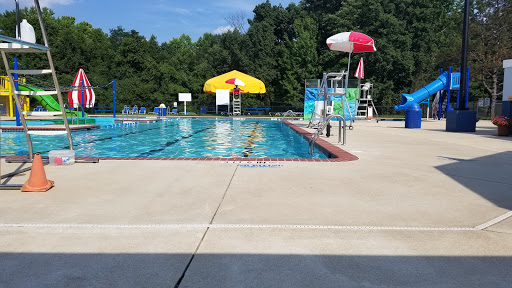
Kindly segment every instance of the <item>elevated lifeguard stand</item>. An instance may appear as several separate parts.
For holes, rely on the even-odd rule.
[[[18,2],[16,0],[17,28],[17,33],[16,38],[9,37],[4,35],[0,35],[0,51],[9,82],[12,91],[21,122],[28,142],[29,161],[33,160],[33,154],[32,142],[22,109],[23,106],[19,96],[42,95],[57,95],[58,100],[61,110],[62,117],[66,131],[70,149],[73,150],[73,143],[71,135],[61,92],[57,79],[56,72],[54,67],[40,5],[38,0],[33,0],[38,17],[44,45],[35,43],[35,35],[33,29],[27,34],[28,29],[23,30],[21,25]],[[49,67],[48,69],[26,70],[19,70],[16,66],[11,69],[7,57],[7,53],[35,53],[46,54]],[[54,83],[55,91],[20,91],[15,80],[17,80],[18,74],[24,75],[45,74],[51,74]],[[23,21],[24,24],[29,25],[26,21]],[[61,134],[59,130],[54,133]]]

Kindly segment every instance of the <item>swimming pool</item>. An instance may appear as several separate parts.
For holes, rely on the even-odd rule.
[[[86,130],[72,133],[76,156],[89,157],[165,157],[198,158],[305,158],[324,159],[328,157],[320,151],[316,151],[312,156],[308,152],[308,143],[288,126],[279,121],[275,121],[264,119],[209,119],[176,118],[150,123],[139,123],[135,125],[102,125],[100,129]],[[3,132],[1,136],[2,145],[0,151],[2,156],[23,156],[29,154],[24,133],[10,132]],[[50,150],[68,149],[67,135],[44,136],[40,135],[31,135],[33,143],[33,150],[46,156]]]

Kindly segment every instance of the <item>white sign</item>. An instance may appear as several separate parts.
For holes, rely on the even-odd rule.
[[[489,107],[490,105],[490,98],[485,98],[484,101],[484,106]]]
[[[179,101],[187,102],[191,102],[191,93],[179,93]]]
[[[216,105],[229,105],[230,91],[227,89],[217,89],[216,92]]]
[[[178,103],[176,102],[173,103],[174,108],[177,108],[178,107]]]
[[[484,98],[479,98],[478,103],[478,107],[483,107],[484,105]]]

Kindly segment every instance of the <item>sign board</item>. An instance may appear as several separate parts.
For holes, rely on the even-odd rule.
[[[227,89],[217,89],[216,92],[216,105],[229,105],[230,91]]]
[[[178,107],[178,103],[176,102],[173,103],[174,108],[177,108]]]
[[[479,98],[478,101],[478,107],[483,107],[484,105],[484,98]]]
[[[187,102],[191,102],[191,93],[179,93],[179,101]]]
[[[490,105],[490,98],[485,98],[484,101],[484,105],[485,107],[489,107]]]

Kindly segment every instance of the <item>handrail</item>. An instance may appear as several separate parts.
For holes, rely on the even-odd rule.
[[[319,137],[319,135],[323,132],[324,128],[328,125],[331,119],[335,117],[338,118],[339,124],[338,143],[342,143],[342,145],[346,145],[346,121],[344,117],[340,115],[334,115],[330,114],[332,115],[328,115],[325,121],[321,122],[318,127],[316,132],[311,138],[309,141],[309,154],[313,154],[314,150],[314,146],[316,141]],[[343,127],[341,122],[343,119]],[[343,143],[342,140],[342,136],[343,134]],[[343,129],[343,133],[342,134],[342,129]]]
[[[284,120],[285,117],[289,116],[293,117],[295,116],[295,112],[291,111],[293,110],[289,110],[283,114],[282,120]]]

